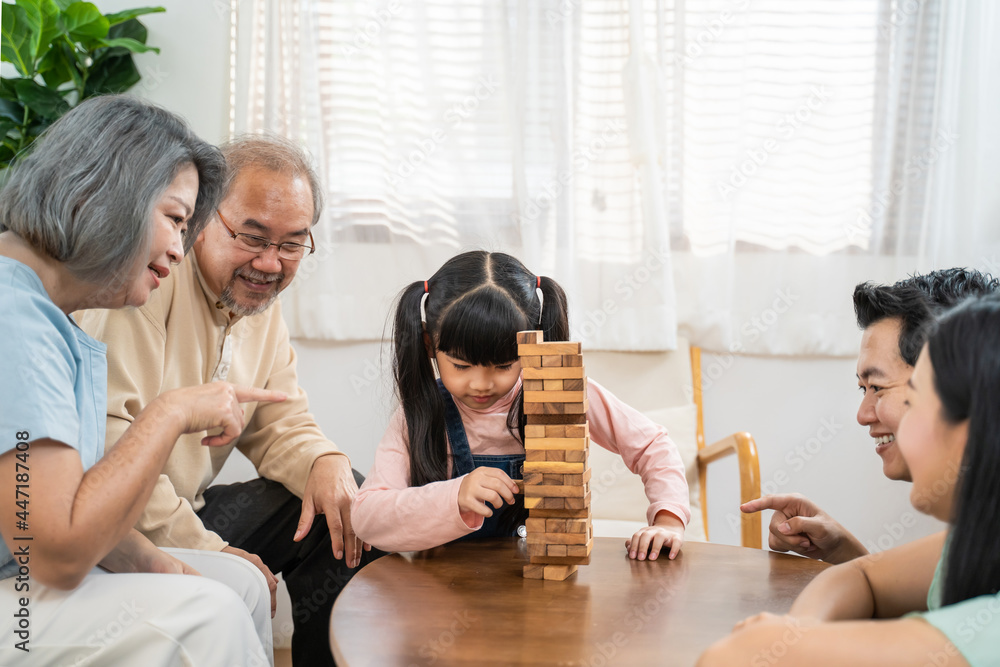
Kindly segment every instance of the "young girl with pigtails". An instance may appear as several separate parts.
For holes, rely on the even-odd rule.
[[[367,543],[388,551],[425,550],[457,539],[516,535],[527,514],[515,483],[525,458],[521,375],[516,338],[518,331],[543,330],[545,341],[566,341],[569,335],[566,295],[556,281],[530,273],[519,260],[505,254],[474,251],[451,258],[429,280],[411,283],[400,295],[394,321],[394,378],[400,405],[379,445],[371,472],[353,503],[352,518],[357,535]],[[663,427],[657,425],[588,378],[590,441],[622,456],[627,467],[642,478],[649,503],[646,526],[625,543],[630,559],[656,559],[665,548],[673,559],[683,544],[685,526],[690,517],[687,482],[679,453]]]

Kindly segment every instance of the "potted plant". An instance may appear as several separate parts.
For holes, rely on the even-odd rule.
[[[0,174],[4,173],[19,152],[27,148],[45,128],[73,106],[91,96],[126,91],[141,79],[131,54],[160,50],[146,45],[147,29],[136,17],[166,10],[162,7],[146,7],[104,14],[91,2],[64,0],[16,0],[2,3],[0,57],[13,66],[18,76],[0,78]]]

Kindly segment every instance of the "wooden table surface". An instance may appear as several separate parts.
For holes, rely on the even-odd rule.
[[[675,561],[630,561],[625,554],[623,539],[595,538],[591,563],[566,581],[526,580],[520,575],[527,558],[524,540],[513,538],[455,543],[429,551],[389,555],[360,570],[340,594],[331,617],[331,645],[339,666],[512,665],[692,665],[706,647],[729,632],[735,622],[761,611],[786,612],[801,589],[827,565],[804,558],[745,548],[689,542]]]

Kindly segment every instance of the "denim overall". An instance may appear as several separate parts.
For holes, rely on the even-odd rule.
[[[521,469],[525,459],[524,454],[504,455],[472,455],[460,413],[451,395],[439,379],[438,386],[444,401],[447,433],[453,459],[452,479],[472,472],[476,467],[486,466],[500,469],[512,479],[522,479]],[[517,495],[513,505],[504,504],[499,511],[490,504],[494,511],[492,516],[486,517],[481,528],[460,539],[468,539],[517,536],[519,527],[524,525],[528,513],[524,506],[523,496]]]

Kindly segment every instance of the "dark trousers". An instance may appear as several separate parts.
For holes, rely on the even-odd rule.
[[[294,667],[334,665],[329,638],[329,623],[333,604],[338,594],[357,570],[384,554],[379,551],[363,552],[359,568],[347,568],[345,562],[334,558],[328,526],[323,515],[316,515],[310,532],[299,542],[293,542],[301,511],[302,502],[281,484],[267,479],[259,478],[248,482],[208,487],[204,494],[206,504],[198,514],[205,526],[218,534],[232,546],[257,555],[272,572],[281,574],[286,583],[291,600],[293,615],[292,657]],[[363,483],[364,477],[356,471],[352,471],[359,486]]]

